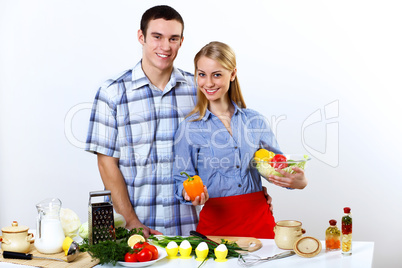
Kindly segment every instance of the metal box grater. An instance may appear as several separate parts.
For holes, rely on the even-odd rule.
[[[88,221],[88,232],[89,244],[96,244],[99,242],[113,239],[114,225],[113,205],[111,199],[111,191],[106,190],[104,191],[95,191],[89,193]],[[100,196],[109,196],[109,202],[92,203],[92,198]]]

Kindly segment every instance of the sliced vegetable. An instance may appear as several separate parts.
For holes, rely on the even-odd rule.
[[[144,242],[146,241],[144,237],[143,236],[138,234],[133,234],[135,235],[130,236],[127,242],[130,247],[134,247],[138,242]]]
[[[62,248],[65,253],[66,257],[68,253],[68,251],[73,241],[73,239],[67,236],[67,238],[66,236],[63,242],[62,247]]]
[[[189,178],[183,182],[183,185],[185,190],[190,197],[191,201],[194,201],[197,196],[201,196],[201,195],[204,191],[204,187],[203,183],[201,179],[198,175],[192,176],[194,177],[189,176],[186,172],[182,172],[179,174],[183,175],[184,174]]]

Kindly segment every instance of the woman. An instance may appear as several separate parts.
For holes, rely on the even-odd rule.
[[[273,229],[275,222],[263,192],[261,178],[256,169],[252,168],[250,164],[255,152],[260,148],[264,148],[275,153],[281,153],[275,137],[264,117],[257,112],[246,108],[237,77],[236,59],[233,50],[226,44],[219,42],[211,42],[202,48],[196,55],[194,59],[198,101],[195,108],[180,125],[175,136],[175,161],[173,172],[175,183],[175,196],[183,203],[196,206],[204,205],[201,211],[197,231],[206,235],[249,236],[264,238],[274,238]],[[275,184],[285,187],[302,189],[308,184],[302,169],[295,168],[296,173],[292,174],[280,171],[285,177],[271,176],[270,180]],[[204,193],[191,202],[189,197],[183,187],[183,181],[188,178],[179,174],[184,171],[191,176],[199,175],[204,183]]]

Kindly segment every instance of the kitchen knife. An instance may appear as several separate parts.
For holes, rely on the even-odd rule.
[[[209,241],[213,243],[215,244],[213,245],[217,245],[219,244],[214,241],[210,239],[206,236],[198,232],[194,231],[190,231],[190,235],[196,236]]]
[[[65,260],[56,258],[44,257],[33,256],[32,254],[16,252],[8,251],[3,251],[3,256],[4,258],[19,259],[32,260],[33,258],[44,259],[61,261],[66,262]]]

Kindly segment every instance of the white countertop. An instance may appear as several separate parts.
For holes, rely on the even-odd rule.
[[[329,268],[350,267],[367,268],[372,267],[372,263],[374,250],[374,242],[352,242],[352,255],[344,257],[340,251],[332,252],[325,252],[325,242],[321,241],[323,248],[320,254],[312,258],[304,258],[297,255],[277,260],[269,261],[269,267],[275,268],[276,267],[320,268],[324,267]],[[194,258],[185,260],[186,259],[169,259],[165,258],[148,267],[157,268],[157,267],[172,268],[197,268],[201,262],[196,261]],[[268,257],[285,251],[277,247],[273,239],[260,239],[263,244],[262,248],[253,253],[262,257]],[[210,259],[201,267],[222,268],[242,267],[237,263],[237,259],[233,258],[229,258],[227,262],[216,262],[212,259]],[[11,267],[19,268],[24,267],[31,267],[0,262],[0,268]],[[267,263],[264,262],[251,267],[267,267]],[[96,268],[110,268],[115,266],[110,265],[96,266]],[[118,265],[114,267],[124,267],[119,265]]]
[[[276,267],[320,268],[358,267],[359,268],[372,267],[372,263],[374,248],[374,242],[352,242],[352,255],[348,256],[343,256],[341,251],[331,252],[325,252],[325,242],[321,241],[323,248],[320,254],[312,258],[304,258],[297,255],[277,260],[261,263],[251,267],[267,267],[269,262],[269,267],[275,268]],[[173,259],[171,260],[166,258],[157,262],[149,267],[158,268],[156,267],[173,268],[197,268],[201,262],[196,261],[194,258],[186,260],[184,259]],[[268,257],[285,251],[278,248],[273,239],[259,239],[263,242],[263,247],[253,253],[262,257]],[[229,258],[227,262],[219,263],[211,259],[210,259],[201,267],[222,268],[242,267],[237,263],[237,259],[233,258]],[[97,268],[106,267],[114,267],[111,265],[97,266]],[[123,266],[115,266],[119,268]]]

